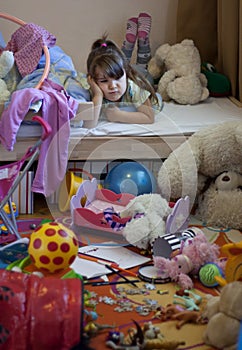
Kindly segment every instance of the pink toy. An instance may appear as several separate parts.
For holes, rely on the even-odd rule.
[[[188,239],[184,243],[181,247],[178,255],[177,255],[171,259],[167,259],[163,257],[159,256],[153,256],[154,265],[157,270],[162,273],[166,272],[173,281],[178,283],[181,288],[187,289],[191,289],[193,286],[193,281],[189,275],[193,276],[197,275],[200,268],[205,264],[209,262],[215,263],[224,271],[225,260],[219,260],[219,246],[215,244],[210,244],[202,231],[200,231],[192,240]]]
[[[122,234],[122,228],[126,225],[124,224],[132,218],[130,217],[120,218],[116,213],[123,211],[129,202],[135,197],[132,194],[126,193],[117,194],[110,190],[106,189],[98,189],[97,181],[95,178],[83,181],[76,193],[70,200],[70,205],[72,220],[72,228],[80,237],[80,233],[82,241],[85,237],[89,245],[92,236],[99,239],[99,240],[103,238],[105,240],[110,239],[118,243],[126,244],[128,243]],[[106,215],[110,212],[110,216],[113,211],[113,221],[116,221],[119,225],[119,229],[115,230],[111,227]],[[95,241],[91,241],[92,245]]]

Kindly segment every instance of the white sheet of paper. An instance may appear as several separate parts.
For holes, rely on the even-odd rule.
[[[121,268],[125,269],[141,265],[145,263],[150,261],[151,259],[143,256],[132,251],[122,246],[118,245],[114,242],[107,242],[100,245],[92,245],[79,248],[79,253],[86,254],[96,258],[108,260],[117,263]]]
[[[88,279],[97,277],[112,273],[111,272],[111,271],[104,266],[95,262],[90,261],[82,259],[77,256],[73,263],[70,266],[75,272]]]
[[[79,248],[79,253],[86,254],[99,259],[103,259],[117,263],[121,268],[126,269],[140,265],[150,261],[151,259],[143,256],[132,251],[126,248],[121,246],[117,246],[116,242],[107,242],[97,246],[91,245]],[[111,273],[111,271],[101,264],[78,257],[77,256],[75,260],[70,267],[76,272],[88,279],[106,275]]]

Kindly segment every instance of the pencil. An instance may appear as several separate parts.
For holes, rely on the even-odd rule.
[[[78,256],[81,258],[98,263],[104,265],[108,265],[112,267],[113,268],[126,273],[129,274],[129,275],[137,278],[137,274],[128,270],[121,268],[117,263],[110,261],[102,259],[99,259],[83,253],[79,253]]]
[[[93,282],[89,281],[91,282],[84,282],[84,285],[99,286],[113,285],[120,284],[127,284],[127,282],[125,281],[110,281],[112,282],[106,281]],[[133,284],[134,283],[140,282],[140,280],[132,280]],[[131,282],[130,280],[129,283]]]
[[[105,265],[105,267],[122,278],[123,279],[128,283],[132,285],[137,288],[137,285],[132,281],[127,278],[114,268],[109,265]]]

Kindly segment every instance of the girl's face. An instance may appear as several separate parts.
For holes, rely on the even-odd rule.
[[[112,102],[119,102],[126,91],[127,86],[126,71],[121,78],[117,79],[109,77],[99,68],[97,66],[95,74],[96,76],[95,80],[97,84],[102,91],[105,99],[106,99]]]

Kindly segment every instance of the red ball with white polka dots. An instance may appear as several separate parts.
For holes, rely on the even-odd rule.
[[[30,236],[30,240],[28,248],[28,252],[33,263],[38,269],[48,272],[52,273],[56,273],[62,270],[68,268],[72,264],[76,257],[78,252],[78,241],[73,231],[67,228],[63,225],[59,223],[53,222],[49,222],[51,223],[46,223],[38,227]]]

